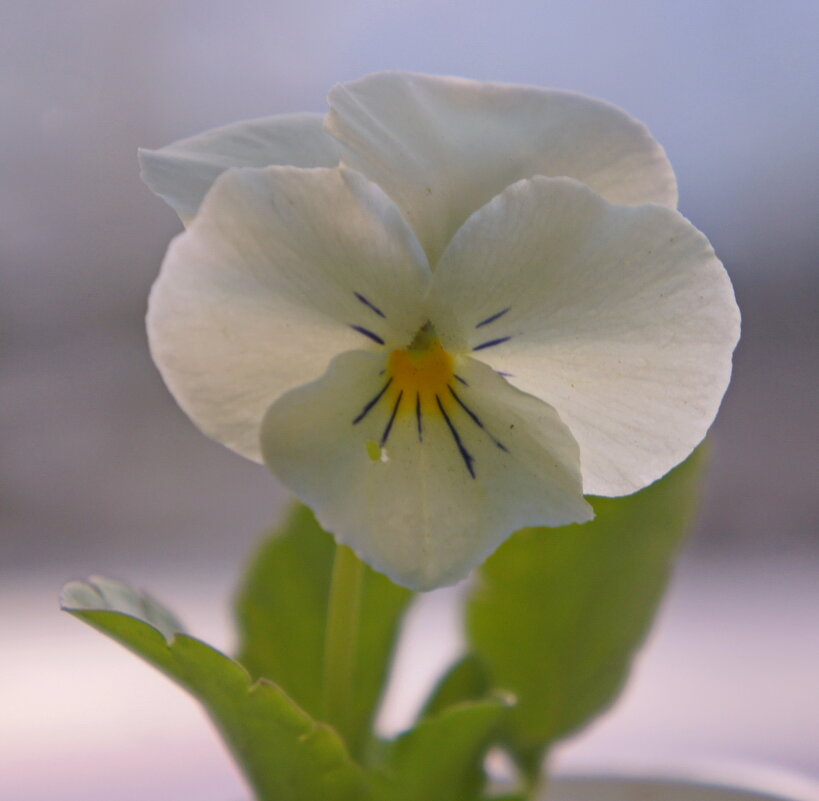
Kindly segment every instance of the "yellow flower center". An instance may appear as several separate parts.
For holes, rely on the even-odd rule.
[[[402,399],[398,413],[417,413],[419,408],[422,414],[440,414],[440,406],[450,406],[451,394],[449,390],[454,378],[454,359],[442,346],[432,326],[428,323],[418,333],[408,348],[392,351],[389,357],[388,375],[391,376],[390,393],[393,399],[401,395]]]
[[[459,426],[464,419],[468,419],[501,450],[508,453],[506,446],[488,431],[480,417],[455,390],[455,382],[468,389],[468,382],[455,372],[455,359],[442,345],[432,324],[427,322],[418,332],[407,348],[392,351],[389,355],[387,368],[380,375],[387,374],[386,382],[374,397],[366,403],[351,424],[358,425],[384,399],[387,404],[388,415],[379,441],[369,440],[365,442],[366,453],[372,462],[390,462],[387,443],[398,418],[413,415],[419,443],[423,443],[425,436],[425,419],[431,415],[437,415],[443,419],[467,471],[471,478],[476,478],[475,458],[465,444]]]

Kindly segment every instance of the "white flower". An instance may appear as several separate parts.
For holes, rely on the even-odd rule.
[[[582,494],[626,495],[656,480],[690,453],[711,425],[729,378],[740,321],[729,279],[706,239],[676,211],[675,179],[663,152],[644,127],[616,108],[572,93],[387,72],[333,88],[329,115],[284,116],[235,125],[141,154],[145,181],[177,210],[189,228],[172,243],[151,296],[148,325],[153,356],[177,401],[204,432],[251,459],[260,460],[314,510],[325,528],[399,583],[423,590],[456,581],[520,527],[585,521],[593,515]]]

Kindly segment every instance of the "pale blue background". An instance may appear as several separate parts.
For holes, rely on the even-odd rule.
[[[0,621],[9,655],[0,666],[0,753],[0,795],[22,801],[61,799],[179,797],[213,801],[236,796],[236,779],[192,706],[127,656],[54,612],[54,592],[63,579],[94,571],[111,573],[159,590],[204,632],[226,640],[225,599],[251,544],[281,506],[282,494],[264,472],[202,438],[175,407],[149,361],[142,328],[145,298],[177,221],[138,181],[135,151],[238,119],[292,110],[322,110],[329,85],[378,69],[397,68],[573,89],[615,102],[646,122],[666,148],[679,176],[682,211],[709,235],[735,282],[745,322],[733,383],[714,431],[714,458],[702,518],[637,681],[617,712],[567,753],[576,760],[704,757],[760,761],[819,774],[816,742],[819,648],[816,641],[819,507],[817,495],[818,232],[819,4],[814,0],[588,0],[485,2],[262,2],[258,0],[5,0],[0,7],[0,377],[2,381],[0,471]],[[452,638],[433,623],[419,635],[417,675]],[[130,757],[140,766],[125,789],[116,786]]]

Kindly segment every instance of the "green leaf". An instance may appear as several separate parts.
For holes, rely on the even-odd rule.
[[[369,797],[360,768],[351,760],[343,742],[332,728],[316,722],[276,685],[268,681],[253,682],[243,667],[225,655],[196,639],[178,631],[180,627],[173,616],[154,601],[116,582],[95,577],[87,582],[70,582],[64,589],[62,599],[63,608],[132,650],[190,692],[204,705],[229,746],[261,801],[360,801]]]
[[[513,692],[518,702],[507,717],[504,738],[523,769],[533,777],[549,744],[579,729],[612,703],[625,682],[634,654],[644,638],[666,587],[673,557],[691,520],[703,455],[699,451],[663,479],[629,498],[592,500],[597,518],[590,523],[556,529],[528,528],[513,536],[482,566],[475,591],[467,603],[467,629],[472,651],[487,667],[494,686]]]
[[[419,717],[424,718],[435,715],[456,704],[484,698],[489,694],[489,684],[484,665],[479,659],[472,654],[467,654],[452,665],[435,686]]]
[[[316,717],[322,715],[322,675],[328,602],[336,546],[331,536],[323,531],[308,508],[298,504],[278,534],[265,541],[252,561],[237,601],[237,616],[241,639],[238,659],[255,678],[264,677],[273,679],[303,708]],[[375,710],[383,693],[402,615],[414,594],[365,566],[352,696],[349,700],[351,725],[345,733],[350,752],[360,757],[365,750]]]
[[[400,736],[388,745],[384,764],[372,780],[373,798],[377,801],[465,801],[476,798],[484,784],[483,757],[502,716],[508,709],[508,705],[502,698],[461,704],[447,709],[438,715],[424,720],[413,729]]]

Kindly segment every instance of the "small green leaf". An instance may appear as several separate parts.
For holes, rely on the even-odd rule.
[[[332,728],[316,722],[276,685],[268,681],[253,682],[244,668],[227,656],[194,638],[178,632],[179,626],[174,617],[155,602],[117,582],[96,578],[88,582],[72,582],[65,587],[62,598],[63,608],[132,650],[189,691],[206,707],[261,801],[361,801],[369,797],[360,768],[351,760],[342,741]]]
[[[323,531],[308,508],[298,504],[279,533],[264,542],[252,562],[237,601],[237,616],[241,639],[238,659],[255,678],[263,677],[274,679],[294,700],[316,718],[322,715],[322,674],[329,593],[336,546],[331,536]],[[351,726],[346,733],[350,753],[360,756],[366,747],[375,709],[383,693],[401,618],[413,594],[366,566],[362,592],[353,692],[349,702]]]
[[[597,518],[590,523],[557,529],[529,528],[509,539],[482,567],[474,593],[467,603],[468,635],[473,653],[486,665],[494,685],[515,694],[518,703],[506,718],[505,739],[523,769],[532,777],[538,770],[544,752],[553,742],[577,730],[612,703],[624,683],[634,654],[644,638],[667,584],[672,560],[691,519],[703,455],[699,451],[659,482],[628,498],[592,500]]]
[[[499,698],[462,704],[447,709],[438,715],[424,720],[388,745],[383,766],[373,777],[372,785],[374,801],[466,801],[476,798],[484,784],[483,757],[502,716],[508,709],[507,703]]]
[[[419,717],[424,718],[438,714],[447,708],[459,703],[481,699],[487,697],[489,690],[489,684],[484,665],[473,654],[467,654],[452,665],[435,686]]]
[[[161,632],[166,639],[171,640],[177,633],[184,633],[185,629],[176,616],[146,593],[136,593],[129,587],[117,581],[99,576],[93,576],[86,582],[77,581],[68,583],[63,589],[61,597],[62,607],[68,611],[91,609],[98,610],[102,609],[121,612],[149,624]]]

